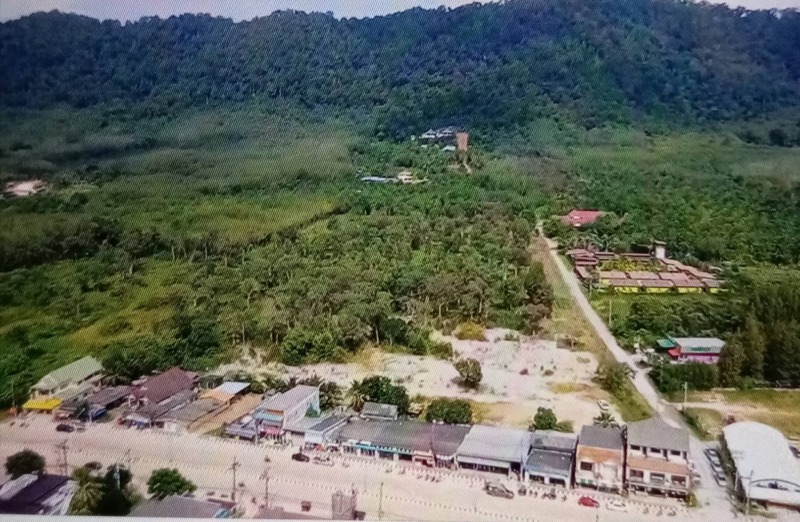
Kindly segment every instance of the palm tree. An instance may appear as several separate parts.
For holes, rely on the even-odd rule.
[[[348,403],[351,408],[356,411],[360,411],[367,399],[367,398],[361,387],[361,382],[354,380],[351,384],[347,394]]]
[[[614,417],[610,412],[604,410],[599,416],[594,418],[593,421],[594,425],[597,426],[607,428],[618,428],[619,426]]]
[[[102,485],[99,480],[91,474],[90,470],[86,468],[78,468],[73,473],[72,477],[77,484],[77,490],[70,504],[69,513],[73,515],[92,515],[103,494]]]

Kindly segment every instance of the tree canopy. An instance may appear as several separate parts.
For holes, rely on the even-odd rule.
[[[43,456],[29,449],[26,449],[7,457],[5,464],[6,473],[13,479],[17,478],[23,475],[33,473],[41,473],[45,471],[46,462]]]
[[[153,16],[128,24],[57,13],[37,14],[0,25],[0,97],[6,104],[42,106],[65,102],[76,106],[148,100],[150,113],[163,114],[175,107],[261,98],[279,103],[287,101],[306,107],[375,108],[381,110],[380,127],[391,133],[404,133],[419,126],[455,121],[472,125],[513,126],[553,112],[557,107],[590,127],[603,120],[622,121],[645,114],[658,119],[705,121],[761,114],[797,102],[800,86],[800,14],[795,11],[749,11],[718,5],[657,0],[612,1],[510,0],[501,3],[473,4],[455,9],[411,10],[389,16],[338,20],[329,15],[285,11],[239,23],[206,15],[184,15],[163,20]]]
[[[148,492],[152,497],[161,500],[172,495],[181,495],[195,491],[197,489],[196,485],[186,478],[176,469],[163,468],[154,470],[147,482]]]

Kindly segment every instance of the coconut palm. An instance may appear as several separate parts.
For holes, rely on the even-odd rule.
[[[90,470],[86,468],[79,468],[74,471],[72,478],[75,480],[77,487],[75,494],[70,504],[69,513],[73,515],[92,515],[102,497],[103,492],[102,485],[98,479],[92,475]]]
[[[607,428],[618,428],[619,425],[612,414],[607,411],[603,411],[599,416],[594,418],[593,421],[594,425],[597,426]]]
[[[367,398],[362,388],[362,383],[354,379],[347,393],[347,399],[350,407],[356,411],[360,411],[367,400]]]

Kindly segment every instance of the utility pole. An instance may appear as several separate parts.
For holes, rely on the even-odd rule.
[[[265,500],[265,509],[268,510],[269,508],[269,483],[270,479],[269,472],[269,464],[265,464],[265,469],[262,475],[262,477],[265,482],[264,498]]]
[[[379,521],[382,520],[383,512],[382,502],[383,498],[383,489],[384,483],[382,482],[381,481],[380,486],[379,500],[378,517]]]
[[[686,410],[687,399],[688,393],[688,382],[685,381],[683,386],[684,390],[683,407],[683,412],[687,411]]]
[[[746,516],[747,517],[749,518],[750,514],[751,498],[751,490],[754,470],[751,470],[749,477],[747,492]]]
[[[233,462],[229,469],[232,471],[232,487],[231,500],[235,502],[236,498],[237,480],[236,482],[237,470],[241,465],[234,456]]]
[[[62,443],[56,445],[56,449],[60,452],[62,474],[65,476],[69,475],[68,462],[67,458],[68,446],[66,438]]]

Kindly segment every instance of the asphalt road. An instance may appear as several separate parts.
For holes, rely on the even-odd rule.
[[[595,522],[599,519],[626,522],[666,518],[667,510],[660,516],[657,501],[636,499],[629,502],[629,513],[606,510],[606,500],[617,497],[577,491],[560,491],[558,500],[516,496],[513,500],[491,497],[481,490],[487,475],[467,472],[435,473],[442,477],[437,483],[424,479],[436,472],[410,467],[401,475],[398,466],[390,462],[338,457],[332,467],[292,461],[290,457],[294,450],[260,446],[242,442],[188,434],[180,436],[155,432],[126,429],[108,423],[88,427],[87,432],[66,434],[55,431],[55,425],[47,416],[33,418],[28,428],[0,424],[0,459],[27,447],[44,454],[52,471],[59,471],[60,459],[56,445],[66,440],[68,445],[68,466],[72,469],[91,461],[98,461],[105,465],[117,462],[129,463],[141,492],[147,491],[143,483],[153,470],[162,467],[176,467],[199,486],[197,497],[203,497],[212,491],[216,497],[230,496],[234,482],[230,469],[235,457],[238,463],[236,483],[243,483],[238,500],[250,516],[263,501],[265,484],[261,478],[269,465],[271,504],[295,512],[299,512],[301,499],[313,502],[312,515],[330,517],[331,496],[337,489],[358,491],[359,508],[371,519],[440,521],[452,520],[501,521],[556,521]],[[603,504],[600,510],[578,506],[578,497],[583,494],[594,494]],[[694,520],[699,518],[699,512],[677,507],[673,520]],[[662,501],[661,506],[678,506],[674,501]],[[642,513],[646,505],[649,513]],[[267,455],[271,462],[265,463]]]

